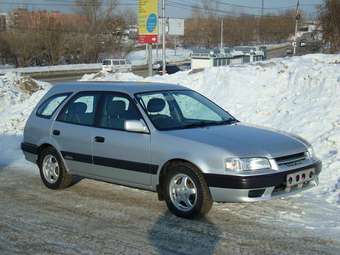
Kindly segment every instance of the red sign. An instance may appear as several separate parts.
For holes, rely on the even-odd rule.
[[[139,35],[138,38],[138,42],[141,44],[148,44],[157,43],[158,41],[158,35]]]

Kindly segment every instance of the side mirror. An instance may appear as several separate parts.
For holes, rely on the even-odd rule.
[[[126,120],[124,124],[124,129],[127,131],[134,132],[145,133],[149,133],[149,131],[146,125],[143,120]]]

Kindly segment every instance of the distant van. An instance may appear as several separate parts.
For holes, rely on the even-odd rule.
[[[130,62],[128,60],[124,59],[104,59],[102,63],[102,70],[108,72],[116,73],[117,72],[128,72],[132,71],[132,66]]]

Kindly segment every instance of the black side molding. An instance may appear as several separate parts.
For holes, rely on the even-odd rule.
[[[91,164],[104,166],[113,168],[117,168],[127,170],[138,172],[146,173],[154,175],[157,175],[158,165],[156,165],[145,163],[139,162],[129,161],[118,159],[108,158],[83,154],[75,153],[73,152],[61,151],[61,153],[64,159],[69,160],[81,162]]]
[[[34,144],[24,142],[22,143],[21,144],[21,149],[22,151],[34,154],[38,154],[38,146]]]
[[[203,174],[206,180],[209,187],[223,188],[236,189],[255,189],[273,186],[278,186],[283,184],[286,180],[287,173],[289,174],[311,168],[314,168],[316,175],[320,174],[322,165],[321,161],[317,161],[317,162],[311,165],[303,167],[288,171],[274,173],[262,175],[248,176],[239,176],[216,174]]]

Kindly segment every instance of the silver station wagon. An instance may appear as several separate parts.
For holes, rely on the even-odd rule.
[[[157,192],[159,200],[165,200],[169,210],[177,216],[191,218],[205,214],[210,210],[213,202],[247,202],[267,200],[271,197],[294,193],[317,185],[322,163],[315,157],[312,146],[306,141],[294,135],[241,123],[227,112],[197,92],[178,85],[129,82],[77,82],[66,84],[56,85],[45,95],[29,117],[24,130],[24,139],[21,146],[27,160],[37,163],[43,183],[50,189],[66,188],[72,184],[72,176],[79,176]]]

